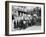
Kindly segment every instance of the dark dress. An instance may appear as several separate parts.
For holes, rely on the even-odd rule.
[[[14,20],[14,28],[17,28],[16,22]]]

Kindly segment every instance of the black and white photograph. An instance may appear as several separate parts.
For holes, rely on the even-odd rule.
[[[12,31],[16,30],[14,31],[19,30],[40,30],[41,24],[41,8],[40,7],[28,6],[19,6],[13,5],[12,8],[12,21],[14,30]]]
[[[17,3],[18,2],[14,3],[12,2],[10,3],[9,4],[9,34],[22,34],[35,33],[44,33],[44,5],[43,4],[39,4],[29,3],[19,3],[21,2]]]

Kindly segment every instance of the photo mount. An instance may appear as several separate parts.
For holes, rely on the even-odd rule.
[[[5,1],[5,35],[8,36],[14,36],[23,35],[27,35],[38,34],[45,34],[45,3],[41,3],[33,2],[26,2],[14,1]],[[9,34],[9,3],[20,3],[31,4],[40,4],[44,5],[44,32],[38,33],[32,33],[20,34]]]

